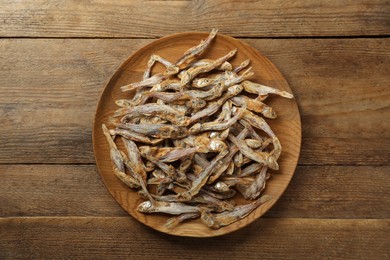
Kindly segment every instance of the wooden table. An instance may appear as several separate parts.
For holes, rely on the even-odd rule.
[[[79,1],[14,1],[0,0],[0,258],[151,258],[259,259],[264,258],[344,258],[388,259],[390,252],[390,85],[390,2],[383,0],[338,1],[161,1]],[[98,99],[105,84],[115,70],[132,52],[159,37],[178,32],[198,30],[208,31],[213,27],[219,28],[220,32],[242,39],[263,53],[281,70],[293,90],[301,112],[303,140],[299,165],[291,183],[280,201],[263,217],[244,229],[225,236],[206,239],[181,238],[162,234],[140,224],[119,207],[105,187],[95,165],[91,139],[92,123]]]

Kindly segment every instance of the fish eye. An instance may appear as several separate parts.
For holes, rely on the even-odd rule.
[[[152,204],[150,201],[146,201],[146,203],[145,201],[143,205],[145,209],[147,209],[151,208]]]

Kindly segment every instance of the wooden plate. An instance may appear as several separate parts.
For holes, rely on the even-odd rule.
[[[274,96],[267,99],[266,103],[272,106],[278,115],[277,119],[267,121],[279,138],[283,148],[279,161],[280,171],[273,172],[263,193],[272,196],[272,200],[259,207],[247,217],[226,227],[216,230],[212,230],[201,223],[199,219],[184,223],[172,229],[164,228],[165,221],[171,216],[160,214],[144,214],[137,211],[136,207],[143,201],[136,192],[123,185],[113,173],[109,152],[109,148],[101,129],[102,123],[107,123],[109,117],[117,108],[114,101],[123,98],[130,98],[132,94],[121,92],[119,87],[128,83],[140,81],[147,62],[151,54],[157,54],[171,61],[175,61],[189,48],[197,44],[209,34],[190,32],[172,35],[157,40],[140,49],[126,60],[117,70],[107,84],[100,98],[95,117],[93,133],[93,142],[94,152],[98,168],[106,186],[118,203],[131,215],[142,223],[159,231],[174,235],[196,237],[208,237],[226,234],[246,226],[264,214],[280,197],[289,183],[294,173],[299,156],[301,140],[301,128],[299,112],[296,101]],[[203,56],[212,59],[222,56],[231,50],[237,48],[238,52],[234,58],[229,60],[234,66],[249,58],[255,74],[250,80],[293,93],[288,84],[280,72],[270,61],[249,45],[231,37],[219,34]],[[152,72],[162,71],[162,67],[157,65]],[[241,198],[237,198],[239,204],[243,202]]]

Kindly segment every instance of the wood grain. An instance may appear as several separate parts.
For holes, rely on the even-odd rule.
[[[390,259],[389,226],[390,88],[389,0],[327,1],[302,0],[290,1],[235,1],[231,0],[205,1],[118,1],[0,0],[0,253],[0,259],[92,259],[130,258],[151,259],[269,259]],[[117,67],[132,53],[155,38],[173,33],[196,30],[207,31],[217,26],[221,33],[243,38],[272,61],[282,73],[293,90],[299,105],[303,127],[302,150],[298,169],[284,195],[266,215],[240,231],[219,238],[197,239],[172,237],[147,228],[130,217],[115,201],[104,186],[94,165],[91,140],[93,116],[102,89]]]
[[[202,239],[184,238],[175,237],[160,233],[145,227],[133,220],[126,217],[106,218],[18,218],[0,219],[0,228],[2,235],[0,242],[0,257],[4,259],[25,258],[88,258],[138,258],[155,259],[156,255],[160,259],[252,259],[275,258],[281,259],[290,258],[298,259],[319,258],[356,259],[364,258],[371,259],[387,259],[390,253],[388,235],[390,231],[390,220],[356,220],[302,219],[260,219],[249,226],[232,234],[223,237]]]
[[[128,215],[113,199],[104,185],[95,165],[0,165],[0,178],[3,180],[0,183],[0,196],[1,200],[0,209],[0,217],[21,216],[126,216]]]
[[[0,36],[5,37],[133,37],[137,38],[150,37],[157,37],[185,31],[208,30],[213,27],[220,28],[221,32],[237,37],[276,37],[327,36],[351,36],[382,35],[389,34],[389,23],[388,14],[390,9],[387,1],[380,0],[338,1],[334,0],[321,2],[312,0],[306,1],[229,1],[147,1],[95,1],[91,3],[87,1],[47,1],[43,0],[35,1],[16,1],[2,0],[0,4],[2,8],[0,15]]]
[[[0,44],[1,57],[0,62],[0,111],[0,163],[93,163],[91,135],[93,117],[99,96],[105,83],[117,67],[133,52],[152,40],[68,39],[1,39]],[[390,91],[388,87],[390,80],[390,49],[389,39],[287,39],[271,40],[267,39],[245,40],[269,58],[279,68],[293,90],[299,105],[303,124],[303,144],[301,152],[300,164],[309,165],[389,165],[390,151],[390,97]]]
[[[1,217],[30,216],[126,216],[130,217],[115,201],[110,195],[94,165],[0,165],[0,197],[2,202],[0,206]],[[389,167],[318,166],[299,166],[294,177],[281,198],[265,215],[265,217],[304,218],[373,218],[377,219],[389,217],[390,199],[389,200],[390,182],[388,178]]]
[[[262,195],[270,196],[269,200],[256,208],[247,216],[231,224],[216,230],[208,227],[198,219],[189,221],[174,228],[166,228],[165,223],[171,216],[159,214],[144,214],[137,210],[138,205],[145,200],[140,197],[136,190],[130,189],[113,175],[113,166],[110,154],[110,149],[102,130],[102,124],[107,124],[117,108],[114,101],[125,98],[130,98],[134,93],[123,93],[119,88],[131,82],[138,82],[144,72],[143,65],[149,61],[151,55],[157,53],[163,57],[168,57],[173,60],[177,60],[189,49],[208,37],[208,33],[181,33],[164,37],[149,44],[138,50],[117,69],[105,87],[98,104],[93,129],[93,148],[97,166],[107,188],[119,204],[130,214],[142,223],[159,231],[180,236],[201,237],[217,236],[226,234],[244,227],[263,215],[282,195],[293,175],[299,158],[301,139],[301,122],[296,100],[292,99],[275,99],[267,100],[267,104],[272,107],[279,107],[278,119],[269,123],[283,147],[283,152],[278,160],[278,174],[274,175],[272,179],[267,181],[267,186]],[[228,60],[233,66],[237,66],[245,60],[250,59],[251,65],[256,72],[250,79],[257,78],[256,82],[261,82],[266,85],[272,84],[277,89],[293,93],[283,76],[273,64],[265,57],[260,54],[257,50],[241,41],[227,35],[217,34],[210,47],[201,56],[214,60],[236,49],[241,50]],[[251,203],[235,195],[234,199],[237,205]],[[165,71],[161,67],[161,71],[155,68],[154,73]],[[122,152],[126,150],[122,145]]]
[[[0,199],[0,217],[45,216],[93,216],[97,217],[126,216],[131,218],[115,201],[110,195],[94,165],[0,165]],[[288,218],[317,218],[380,219],[389,217],[390,199],[390,183],[388,179],[390,167],[352,166],[299,166],[291,182],[278,202],[263,217]]]

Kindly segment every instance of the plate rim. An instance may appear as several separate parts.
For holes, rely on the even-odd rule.
[[[122,204],[118,202],[118,201],[109,187],[98,164],[97,151],[97,145],[95,129],[97,125],[98,112],[103,102],[103,96],[108,94],[108,86],[114,83],[118,76],[125,71],[125,67],[129,64],[131,59],[138,53],[144,51],[152,44],[158,42],[168,40],[172,38],[189,35],[198,35],[206,38],[210,33],[195,31],[186,31],[184,32],[176,33],[164,36],[144,44],[140,48],[133,50],[125,60],[119,64],[105,83],[103,88],[99,96],[99,100],[96,105],[95,110],[92,127],[92,143],[95,162],[96,167],[103,182],[105,187],[116,203],[129,215],[143,225],[153,230],[173,236],[201,238],[214,237],[230,234],[248,226],[260,218],[273,207],[285,192],[295,174],[300,156],[302,143],[302,128],[301,115],[298,104],[296,100],[296,96],[294,95],[294,105],[297,112],[296,121],[297,126],[299,129],[298,133],[299,137],[296,144],[297,148],[297,155],[293,162],[292,173],[289,178],[287,184],[282,188],[277,197],[273,198],[266,203],[271,203],[267,210],[254,218],[249,219],[244,225],[234,229],[229,229],[225,232],[219,232],[225,228],[223,228],[216,230],[210,228],[210,232],[206,235],[203,234],[202,236],[184,233],[171,233],[160,230],[142,221],[134,216],[124,208]],[[294,94],[286,78],[284,76],[269,58],[262,54],[262,52],[244,41],[225,34],[218,33],[216,37],[220,36],[236,43],[244,45],[248,48],[252,49],[258,55],[269,63],[275,71],[279,73],[292,93]],[[250,215],[256,212],[258,208],[253,211],[246,218]]]

